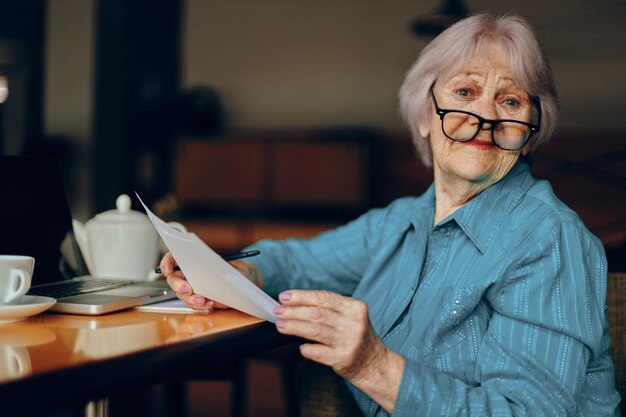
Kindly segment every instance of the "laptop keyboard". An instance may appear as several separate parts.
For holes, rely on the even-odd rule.
[[[89,277],[79,277],[68,281],[32,287],[27,294],[34,295],[51,297],[57,299],[70,296],[98,291],[121,287],[136,283],[138,281],[130,280],[125,280]]]

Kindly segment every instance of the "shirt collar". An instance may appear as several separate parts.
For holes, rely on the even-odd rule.
[[[432,228],[434,213],[435,200],[434,183],[431,183],[428,189],[417,199],[415,201],[407,214],[410,222],[416,230],[424,230],[429,234]]]
[[[533,178],[530,172],[530,167],[527,162],[520,159],[503,179],[489,187],[441,222],[443,224],[455,221],[480,251],[485,252],[510,212],[519,202],[533,183]]]

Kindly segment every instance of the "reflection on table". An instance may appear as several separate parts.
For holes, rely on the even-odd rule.
[[[0,326],[0,390],[3,383],[31,375],[87,364],[95,360],[105,360],[149,349],[154,349],[197,337],[215,335],[261,323],[262,320],[234,310],[194,314],[177,314],[145,313],[129,311],[95,317],[55,314],[42,314],[22,322]]]
[[[10,379],[16,378],[30,374],[32,371],[32,367],[28,348],[33,346],[44,345],[54,342],[56,340],[56,336],[54,332],[42,326],[28,322],[19,322],[0,326],[0,382]]]

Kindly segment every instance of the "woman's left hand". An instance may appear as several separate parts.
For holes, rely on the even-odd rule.
[[[302,337],[314,343],[301,344],[300,351],[302,356],[330,367],[337,373],[364,391],[388,411],[392,410],[399,387],[404,364],[404,358],[385,347],[370,325],[367,305],[362,301],[325,291],[290,290],[280,294],[281,306],[276,307],[274,311],[278,319],[276,325],[280,333]]]

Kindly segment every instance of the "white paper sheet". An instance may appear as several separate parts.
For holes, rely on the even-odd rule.
[[[182,301],[178,299],[174,299],[155,303],[137,306],[132,309],[144,312],[165,313],[190,314],[200,314],[207,315],[209,312],[209,310],[196,310],[188,306]]]
[[[186,234],[172,227],[152,213],[145,205],[139,196],[137,195],[152,222],[168,249],[173,255],[186,278],[196,293],[233,308],[271,322],[276,320],[272,310],[279,304],[249,280],[216,253],[194,234],[190,233]]]

